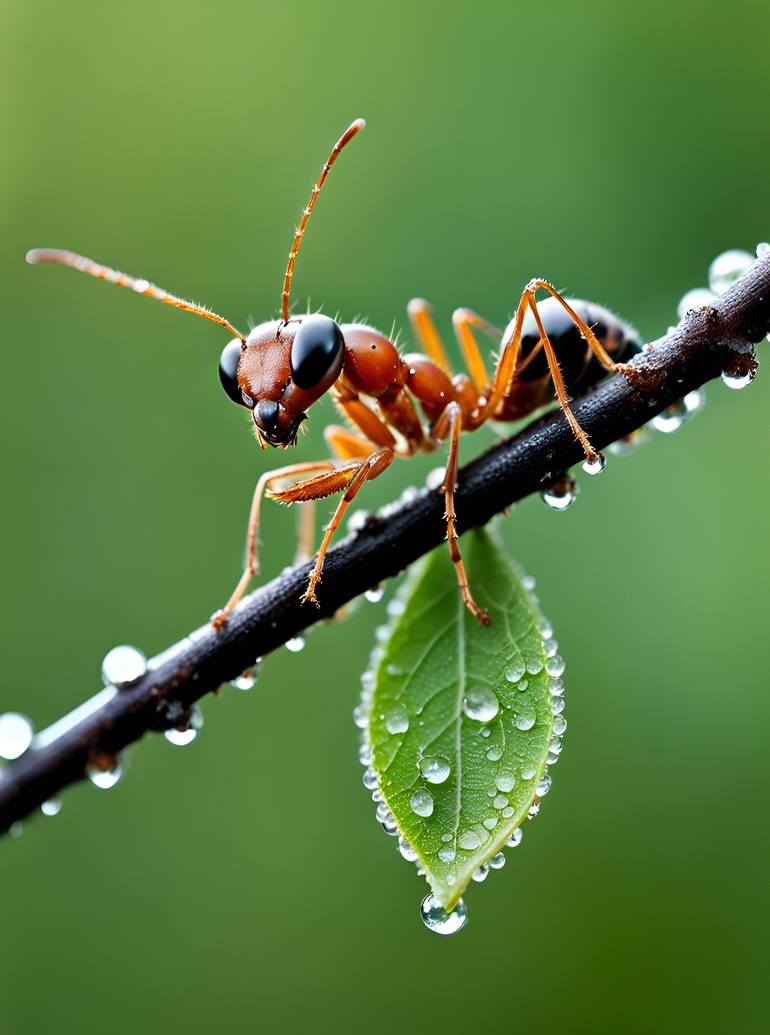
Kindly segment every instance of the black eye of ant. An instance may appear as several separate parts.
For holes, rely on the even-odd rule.
[[[222,351],[219,363],[219,374],[222,385],[226,393],[231,400],[240,405],[244,405],[243,395],[237,380],[237,370],[242,348],[242,342],[238,339],[233,339]]]
[[[294,382],[300,389],[312,389],[330,386],[340,373],[343,361],[344,341],[339,326],[330,318],[318,314],[303,318],[293,340],[291,350],[291,369]]]

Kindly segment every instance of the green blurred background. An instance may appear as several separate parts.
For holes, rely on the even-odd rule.
[[[667,328],[682,292],[704,282],[709,259],[728,246],[752,247],[770,234],[768,101],[770,9],[765,1],[616,3],[330,4],[18,2],[0,2],[0,272],[2,276],[2,709],[23,709],[42,727],[98,687],[100,657],[116,642],[136,643],[152,654],[200,623],[227,597],[239,568],[247,507],[256,476],[274,459],[257,451],[245,417],[222,394],[215,368],[225,337],[210,325],[62,270],[24,266],[23,251],[36,244],[75,248],[210,304],[239,325],[275,314],[291,230],[331,141],[359,113],[370,123],[333,172],[298,265],[294,300],[403,327],[408,297],[429,297],[448,336],[451,310],[462,303],[503,323],[528,277],[542,273],[570,292],[611,305],[653,338]],[[383,1031],[766,1032],[770,762],[767,754],[770,557],[763,534],[770,493],[765,475],[770,387],[763,372],[744,394],[711,384],[706,411],[677,436],[659,436],[629,459],[613,460],[565,515],[527,500],[503,527],[513,555],[533,574],[567,662],[569,734],[547,805],[504,871],[467,894],[471,923],[458,939],[441,940],[422,929],[416,909],[425,888],[377,825],[361,777],[350,713],[383,606],[362,605],[347,621],[313,632],[303,653],[269,656],[256,690],[205,701],[205,732],[183,751],[152,737],[131,750],[127,778],[109,794],[83,785],[66,793],[62,813],[0,843],[0,1030],[3,1035],[84,1031]],[[265,519],[269,575],[291,558],[295,521],[276,506]],[[422,477],[433,462],[396,466],[365,493],[371,508]],[[316,409],[296,459],[322,456],[326,403]],[[466,458],[489,441],[483,434],[465,444]]]

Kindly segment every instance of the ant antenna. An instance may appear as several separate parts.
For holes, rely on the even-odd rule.
[[[289,295],[296,259],[307,224],[317,198],[325,182],[332,165],[341,151],[349,142],[365,125],[365,119],[359,118],[352,123],[334,146],[322,169],[321,173],[313,188],[308,202],[303,212],[299,225],[296,230],[284,278],[282,297],[282,322],[287,323],[289,315]]]
[[[245,337],[224,318],[205,307],[185,300],[169,293],[144,279],[134,278],[119,271],[97,263],[88,258],[69,251],[56,249],[34,249],[26,253],[26,261],[31,264],[51,263],[64,265],[125,288],[129,288],[139,294],[155,299],[184,311],[200,316],[225,328],[245,345]]]

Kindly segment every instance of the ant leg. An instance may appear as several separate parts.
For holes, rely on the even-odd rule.
[[[584,452],[587,461],[592,464],[602,463],[601,455],[596,451],[572,412],[558,360],[539,313],[534,293],[527,293],[527,300],[538,327],[549,370],[559,404],[575,436],[578,440]]]
[[[449,451],[444,481],[440,489],[444,492],[445,504],[445,517],[447,524],[447,532],[446,537],[452,562],[455,568],[460,592],[467,608],[482,625],[489,624],[488,612],[477,605],[471,593],[457,541],[458,537],[456,528],[455,495],[458,465],[460,434],[462,430],[462,412],[458,403],[449,403],[435,423],[431,433],[435,439],[443,440],[449,435]]]
[[[314,553],[316,500],[309,500],[298,509],[298,520],[297,543],[294,556],[294,566],[302,565],[310,561]]]
[[[331,461],[321,461],[294,464],[267,472],[259,478],[254,493],[250,510],[247,534],[247,560],[242,576],[227,603],[211,620],[215,629],[222,628],[232,612],[245,593],[251,580],[258,572],[259,568],[257,542],[260,512],[262,498],[272,482],[303,473],[333,470],[334,466]]]
[[[549,293],[562,307],[573,321],[591,350],[603,367],[608,371],[614,373],[625,371],[627,364],[620,364],[616,363],[589,327],[555,288],[548,282],[538,277],[529,282],[525,290],[534,298],[536,291],[542,289]]]
[[[310,575],[307,590],[300,600],[304,603],[311,602],[319,606],[314,588],[321,579],[326,554],[332,538],[340,523],[350,503],[354,500],[362,486],[367,482],[375,478],[390,466],[395,455],[393,449],[385,448],[375,451],[359,464],[358,468],[350,479],[347,489],[338,504],[331,521],[327,527],[317,555],[315,565]],[[314,482],[322,479],[313,479]]]
[[[408,315],[416,338],[418,343],[429,357],[446,373],[450,372],[449,363],[443,343],[431,315],[431,306],[425,299],[416,298],[409,301],[407,308]]]
[[[473,332],[473,328],[480,330],[499,343],[504,333],[472,310],[467,308],[458,308],[453,314],[452,318],[456,336],[464,356],[466,365],[472,381],[479,392],[483,392],[490,383],[486,368]]]

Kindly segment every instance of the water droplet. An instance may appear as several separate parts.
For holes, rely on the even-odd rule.
[[[577,495],[577,485],[570,476],[565,475],[547,487],[541,490],[541,497],[548,507],[556,511],[564,511],[575,502]]]
[[[474,850],[481,846],[482,840],[478,833],[472,829],[468,829],[461,834],[458,839],[459,848],[460,847],[466,850]]]
[[[34,733],[33,727],[29,718],[25,714],[14,712],[8,712],[0,715],[0,758],[10,761],[17,759],[30,747]]]
[[[456,857],[456,850],[450,845],[443,845],[438,851],[438,856],[443,862],[450,863],[454,861]]]
[[[562,678],[554,678],[550,680],[549,689],[552,696],[562,696],[564,693],[564,684]]]
[[[423,922],[428,929],[440,935],[451,935],[460,931],[465,925],[467,921],[467,909],[462,899],[460,899],[452,912],[448,912],[436,902],[432,894],[428,894],[422,901],[420,909]]]
[[[562,676],[565,669],[565,663],[561,656],[556,654],[546,661],[545,668],[548,675],[552,677],[558,677]]]
[[[515,774],[509,770],[502,770],[495,776],[495,786],[502,792],[510,792],[513,788],[515,784]]]
[[[516,847],[521,844],[523,837],[523,830],[519,827],[512,832],[505,844],[509,847]]]
[[[401,676],[406,674],[406,669],[391,663],[386,666],[386,672],[389,676],[396,677]]]
[[[489,872],[489,868],[487,864],[483,864],[472,873],[472,879],[476,882],[480,883],[486,880]]]
[[[533,728],[536,722],[536,714],[534,708],[525,701],[522,701],[517,707],[517,713],[514,719],[514,724],[516,728],[522,731],[527,731]]]
[[[519,681],[526,672],[526,667],[522,658],[518,656],[510,665],[505,673],[505,677],[508,682],[515,683]]]
[[[386,606],[386,613],[392,617],[397,617],[404,613],[406,606],[406,602],[399,597],[393,597]]]
[[[413,812],[418,815],[425,818],[429,817],[433,814],[434,803],[432,795],[426,789],[420,788],[412,794],[410,801],[410,806]]]
[[[393,735],[405,732],[409,729],[409,718],[406,710],[402,705],[397,705],[388,713],[385,719],[385,726],[389,733]]]
[[[723,292],[740,278],[755,263],[755,257],[746,251],[734,249],[720,254],[711,264],[709,268],[709,286],[712,291],[718,294]]]
[[[443,783],[448,779],[451,770],[448,762],[444,758],[437,756],[425,756],[420,763],[420,770],[424,778],[431,784],[439,784]]]
[[[522,779],[527,780],[532,779],[535,775],[537,771],[535,767],[530,766],[523,768],[521,775]]]
[[[757,258],[762,258],[767,257],[770,253],[770,243],[766,242],[762,242],[756,245],[756,254]]]
[[[129,687],[142,678],[147,670],[147,664],[145,656],[142,651],[132,645],[119,645],[110,650],[104,658],[102,663],[101,672],[105,684],[120,688]]]
[[[123,771],[119,762],[115,761],[113,765],[108,768],[101,768],[97,766],[89,766],[86,772],[89,780],[96,787],[100,789],[110,789],[116,785],[122,777]]]
[[[61,811],[62,805],[62,800],[58,798],[52,798],[42,803],[40,809],[43,815],[51,817],[56,815]]]
[[[366,789],[370,791],[374,790],[378,788],[378,780],[377,775],[373,767],[369,766],[364,772],[363,783]]]
[[[404,838],[400,836],[398,843],[398,849],[403,858],[409,862],[415,862],[418,858],[418,853],[408,841]]]
[[[385,592],[385,584],[380,584],[365,591],[364,595],[366,600],[371,603],[377,603],[381,601]]]
[[[493,803],[494,808],[500,810],[506,807],[509,803],[508,798],[504,795],[497,795],[494,800]]]
[[[377,822],[382,823],[393,818],[390,810],[386,803],[382,802],[376,807],[375,815]]]
[[[167,741],[174,746],[183,747],[188,745],[194,741],[203,725],[204,721],[202,712],[196,705],[189,712],[187,718],[177,726],[164,731],[164,736]]]
[[[486,753],[486,758],[490,761],[499,761],[502,756],[502,748],[498,746],[492,746]]]
[[[551,710],[554,715],[559,715],[564,710],[565,704],[563,696],[553,695],[551,699]]]
[[[488,817],[483,820],[483,825],[486,829],[491,831],[498,825],[499,821],[496,817]]]
[[[391,836],[397,836],[399,832],[395,819],[391,814],[381,824],[385,833]]]
[[[490,868],[500,870],[505,864],[506,860],[503,852],[501,851],[497,853],[490,859],[488,864]]]
[[[567,722],[563,715],[559,714],[554,717],[552,728],[553,733],[557,736],[562,736],[566,730],[567,726]]]
[[[529,809],[527,818],[530,820],[536,817],[540,810],[540,805],[538,801],[533,802]]]
[[[593,458],[585,460],[582,465],[582,470],[587,474],[593,476],[600,474],[605,469],[606,463],[604,456],[600,453]]]
[[[755,372],[756,371],[752,370],[743,374],[733,374],[726,372],[722,373],[721,378],[724,384],[728,387],[734,390],[740,390],[746,387],[753,381]]]
[[[551,741],[549,745],[549,752],[553,754],[559,755],[561,753],[563,745],[561,738],[555,736]]]
[[[551,658],[557,653],[558,645],[554,639],[545,639],[543,643],[543,648],[547,658]]]
[[[476,688],[468,691],[463,701],[463,710],[466,716],[474,721],[483,722],[488,722],[494,719],[499,711],[499,701],[493,692],[484,688]]]
[[[501,814],[503,818],[510,818],[514,813],[514,808],[508,806],[502,810]]]
[[[688,418],[688,410],[684,400],[679,400],[664,409],[650,421],[651,426],[657,431],[664,434],[674,433],[680,429]]]
[[[684,395],[683,401],[688,417],[692,416],[704,409],[706,398],[704,389],[696,389]]]
[[[450,843],[455,839],[451,833],[445,833],[441,835],[441,841],[444,843]]]
[[[305,639],[301,636],[297,636],[287,640],[285,643],[286,648],[293,653],[298,653],[305,647]]]
[[[369,708],[361,702],[353,709],[353,720],[355,725],[360,729],[366,729],[369,722]]]
[[[254,688],[258,678],[261,664],[261,658],[257,658],[252,666],[234,679],[229,683],[233,688],[242,692],[247,692]]]
[[[699,309],[705,306],[710,306],[716,298],[715,294],[707,288],[696,288],[687,292],[681,299],[677,308],[677,314],[680,319],[684,318],[688,311],[692,309]]]
[[[541,778],[537,785],[536,790],[537,795],[541,798],[545,796],[552,786],[552,777],[546,772]]]
[[[542,672],[544,665],[542,658],[536,656],[531,658],[527,662],[527,672],[531,675],[536,675]]]
[[[487,738],[491,735],[491,731],[488,727],[484,727],[481,731],[481,736],[485,738]]]
[[[439,490],[443,485],[445,474],[445,467],[441,466],[432,469],[427,475],[425,485],[432,490]]]

